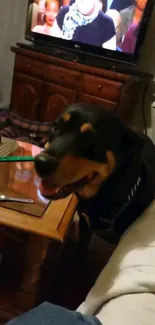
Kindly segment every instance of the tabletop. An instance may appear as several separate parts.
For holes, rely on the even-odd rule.
[[[14,228],[44,236],[62,241],[63,241],[76,209],[77,203],[77,199],[75,195],[71,195],[67,198],[55,201],[49,201],[43,197],[39,190],[40,179],[35,171],[33,162],[0,162],[0,194],[21,198],[34,199],[34,204],[9,202],[0,202],[0,224],[6,225]],[[0,155],[5,155],[28,156],[34,156],[41,152],[42,149],[32,144],[20,141],[10,139],[10,141],[3,139],[0,145]]]

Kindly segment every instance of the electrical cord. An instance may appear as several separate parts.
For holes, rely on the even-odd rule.
[[[143,123],[144,129],[146,136],[148,134],[147,131],[146,119],[145,112],[145,105],[146,95],[149,87],[149,83],[148,83],[144,91],[142,99],[142,113]]]

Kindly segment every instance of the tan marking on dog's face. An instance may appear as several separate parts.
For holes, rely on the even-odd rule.
[[[110,176],[112,173],[116,165],[116,159],[112,151],[107,151],[106,154],[107,163],[105,164],[100,164],[100,167],[98,171],[103,177],[103,178],[107,176],[106,175]]]
[[[92,197],[97,193],[102,183],[110,176],[114,169],[116,164],[116,159],[111,151],[107,151],[106,156],[107,162],[101,164],[93,161],[88,160],[84,158],[76,157],[70,154],[64,157],[61,160],[57,169],[47,180],[47,186],[49,187],[53,185],[58,185],[60,188],[78,181],[83,178],[97,171],[98,175],[91,183],[84,186],[80,189],[79,194],[82,196],[87,198]]]
[[[48,149],[49,145],[52,145],[48,143],[50,142],[46,142],[45,146],[43,147],[46,149]]]
[[[71,114],[70,114],[66,112],[66,114],[65,112],[62,116],[63,121],[64,119],[64,122],[68,122],[71,118]]]
[[[93,131],[93,127],[92,124],[88,123],[84,123],[80,128],[80,132],[83,133],[91,131]]]
[[[98,174],[93,181],[88,184],[87,184],[81,188],[78,192],[81,197],[86,198],[91,198],[95,196],[99,190],[102,184],[108,177],[108,176],[104,178],[99,174]]]
[[[96,170],[97,168],[97,163],[95,162],[90,161],[84,158],[76,157],[71,154],[69,154],[65,156],[60,160],[59,165],[57,169],[54,173],[52,173],[50,182],[57,185],[64,186],[73,183],[90,174]]]
[[[95,196],[99,190],[103,182],[111,175],[113,171],[116,166],[116,159],[114,155],[111,151],[107,151],[106,153],[107,163],[102,164],[98,164],[98,168],[96,171],[98,172],[98,176],[90,183],[89,184],[84,186],[79,192],[80,195],[86,198],[90,198]]]

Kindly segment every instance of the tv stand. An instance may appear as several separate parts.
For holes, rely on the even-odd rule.
[[[45,44],[36,43],[30,42],[25,43],[17,42],[16,46],[17,45],[20,48],[33,51],[40,53],[46,54],[51,56],[60,58],[68,61],[75,62],[79,62],[79,56],[75,51],[71,51],[63,49],[56,47],[52,47],[48,46]]]
[[[132,114],[139,96],[143,94],[152,76],[142,73],[137,72],[136,69],[122,66],[119,68],[109,60],[109,63],[103,60],[101,66],[99,67],[88,64],[90,58],[85,59],[85,65],[83,62],[79,63],[82,59],[82,55],[69,51],[53,48],[51,53],[51,49],[46,48],[49,52],[45,54],[45,47],[40,47],[41,45],[30,43],[31,44],[22,43],[18,43],[19,46],[10,48],[15,55],[15,60],[11,99],[10,110],[14,112],[21,117],[41,122],[48,121],[53,121],[70,103],[78,102],[99,103],[111,110],[127,123],[131,123]]]

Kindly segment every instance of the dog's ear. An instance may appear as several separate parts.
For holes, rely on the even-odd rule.
[[[137,132],[132,129],[128,127],[125,127],[124,131],[122,135],[122,139],[121,150],[123,154],[128,155],[133,153],[137,153],[138,154],[143,150],[145,143],[144,137],[138,132]]]

